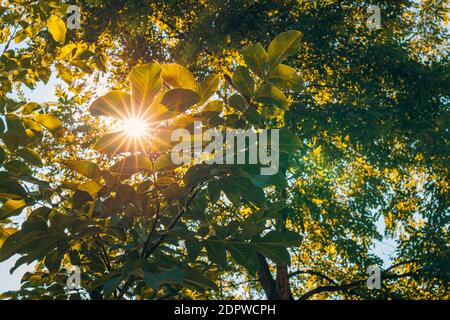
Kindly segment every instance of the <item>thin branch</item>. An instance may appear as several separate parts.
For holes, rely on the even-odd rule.
[[[366,283],[367,279],[358,280],[345,284],[339,285],[321,286],[314,289],[302,295],[298,300],[306,300],[317,294],[325,292],[337,292],[341,291],[345,292],[346,291],[362,285]],[[386,274],[382,275],[382,279],[397,279],[417,275],[418,271],[416,272],[410,272],[403,274],[397,275],[399,274]]]
[[[152,237],[153,236],[160,219],[160,210],[161,208],[159,200],[159,196],[157,187],[156,182],[156,177],[154,169],[153,169],[152,176],[153,174],[154,189],[156,204],[156,211],[155,220],[149,233],[144,244],[144,246],[141,255],[142,258],[145,257],[146,251]],[[154,163],[152,160],[152,167],[154,168]]]
[[[172,221],[164,234],[162,234],[158,241],[148,250],[144,256],[144,258],[146,258],[150,256],[162,242],[166,238],[167,234],[168,231],[172,230],[181,217],[187,210],[187,209],[194,199],[197,194],[199,190],[200,189],[196,189],[193,193],[188,201],[184,207],[177,215]]]
[[[15,27],[9,38],[1,55],[0,56],[1,56],[8,50],[12,40],[15,36],[19,26],[19,22],[20,22],[24,16],[26,11],[26,7],[28,0],[23,6],[24,8],[20,15],[19,21],[15,26]]]
[[[181,217],[187,210],[187,209],[194,199],[198,192],[199,192],[200,188],[197,188],[192,194],[191,196],[184,207],[171,222],[166,231],[166,233],[162,234],[156,243],[147,251],[143,253],[143,258],[148,258],[159,246],[164,240],[166,238],[167,234],[168,231],[172,230]],[[132,285],[136,277],[132,276],[131,276],[120,290],[117,299],[121,299],[130,286]]]
[[[334,285],[338,285],[338,283],[332,279],[325,275],[317,271],[311,270],[299,270],[289,274],[289,278],[294,277],[301,274],[308,274],[317,276],[326,280],[332,284]]]
[[[111,263],[109,257],[107,253],[102,239],[101,238],[97,233],[95,236],[99,244],[102,255],[103,260],[108,271],[110,272],[112,268],[111,267]]]

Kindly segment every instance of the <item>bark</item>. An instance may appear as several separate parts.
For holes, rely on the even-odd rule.
[[[281,266],[277,266],[277,273],[276,282],[278,294],[280,300],[291,300],[292,298],[291,290],[289,282],[289,277],[287,265],[279,265]]]
[[[260,268],[258,271],[258,278],[261,285],[265,293],[268,300],[291,300],[292,298],[289,281],[289,276],[287,266],[283,265],[277,266],[277,272],[276,281],[273,277],[270,271],[268,263],[265,257],[258,253],[259,264],[260,262]]]

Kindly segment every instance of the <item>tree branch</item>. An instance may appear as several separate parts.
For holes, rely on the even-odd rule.
[[[192,194],[191,196],[184,207],[171,222],[166,232],[166,233],[162,234],[158,240],[148,251],[144,252],[142,257],[145,259],[149,257],[159,246],[162,242],[163,242],[167,235],[167,231],[169,231],[172,230],[181,217],[187,210],[187,209],[194,199],[198,192],[200,188],[197,188]],[[132,276],[131,276],[120,290],[117,299],[119,299],[120,300],[128,289],[133,283],[136,277]]]
[[[358,280],[345,284],[339,285],[321,286],[314,289],[302,295],[298,300],[306,300],[315,295],[324,292],[336,292],[349,290],[359,286],[366,283],[367,279]],[[381,279],[397,279],[416,275],[419,270],[415,272],[410,272],[403,274],[397,275],[399,274],[383,274]]]
[[[294,277],[301,274],[308,274],[317,276],[328,281],[329,282],[334,285],[338,285],[338,283],[327,276],[317,271],[311,270],[299,270],[289,274],[289,277]]]

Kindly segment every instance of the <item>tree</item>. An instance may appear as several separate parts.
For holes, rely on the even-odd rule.
[[[415,6],[408,2],[382,5],[385,29],[373,32],[364,28],[363,6],[342,2],[319,4],[274,3],[270,1],[211,3],[98,2],[92,7],[82,1],[83,30],[67,31],[62,20],[66,5],[47,6],[38,2],[10,3],[1,8],[5,48],[2,58],[2,98],[7,129],[1,130],[3,174],[0,194],[3,200],[0,257],[1,261],[18,252],[22,255],[16,266],[38,260],[36,271],[25,275],[21,291],[4,294],[5,298],[215,298],[232,296],[236,280],[246,286],[250,294],[271,299],[306,299],[311,297],[384,298],[448,298],[448,167],[446,157],[448,146],[448,62],[441,43],[447,36],[442,29],[442,4],[424,5],[423,14],[432,21],[433,39],[422,32],[419,24],[413,27],[405,14]],[[237,128],[281,128],[280,173],[270,178],[259,175],[259,167],[197,164],[178,166],[171,162],[169,134],[176,127],[193,131],[192,122],[200,119],[208,127]],[[55,106],[14,101],[4,95],[21,82],[32,88],[37,80],[48,81],[52,65],[68,86]],[[397,234],[398,249],[392,266],[383,272],[383,290],[370,291],[365,287],[367,266],[382,263],[371,250],[374,241]],[[122,120],[126,114],[153,123],[149,145],[122,132],[112,132],[105,115]],[[107,69],[116,88],[102,97],[91,99],[91,89],[82,87],[87,74],[95,75]],[[82,267],[82,290],[66,291],[67,268],[76,265]],[[16,233],[8,219],[26,210],[29,214]],[[421,51],[411,48],[412,43],[431,41],[429,49]],[[24,49],[9,50],[11,40],[28,42]],[[381,216],[385,218],[385,236],[376,228]],[[299,31],[282,32],[286,21]],[[189,63],[189,69],[172,61]],[[46,169],[36,171],[43,161]],[[90,102],[89,112],[82,106]]]

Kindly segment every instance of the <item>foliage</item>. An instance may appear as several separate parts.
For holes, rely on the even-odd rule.
[[[364,5],[348,1],[307,2],[303,1],[173,1],[78,1],[83,13],[82,30],[67,30],[64,21],[67,5],[60,1],[8,1],[0,7],[0,40],[4,44],[0,61],[0,262],[19,254],[16,266],[37,261],[35,270],[24,275],[20,291],[4,293],[3,298],[44,299],[104,299],[226,298],[243,296],[236,284],[242,282],[248,296],[281,299],[331,298],[421,298],[448,299],[449,264],[448,175],[448,62],[445,45],[448,35],[443,28],[443,3],[421,3],[419,23],[410,15],[417,5],[409,1],[382,2],[383,29],[372,32],[364,27]],[[276,176],[260,176],[258,166],[190,164],[179,166],[170,162],[170,132],[178,127],[192,131],[195,120],[201,120],[206,128],[281,128],[280,171]],[[383,290],[370,291],[365,288],[366,266],[383,263],[372,250],[375,242],[393,238],[397,246],[391,267],[383,271]],[[23,84],[32,90],[40,80],[46,84],[54,73],[68,86],[57,90],[58,103],[41,104],[26,100],[20,93]],[[113,125],[130,117],[143,119],[151,124],[151,135],[144,140],[131,137]],[[82,289],[70,290],[65,286],[70,267],[81,266]],[[112,90],[99,97],[93,96],[101,74],[107,70]],[[23,216],[23,224],[16,225],[13,218]],[[379,231],[380,220],[385,224],[384,234]]]

